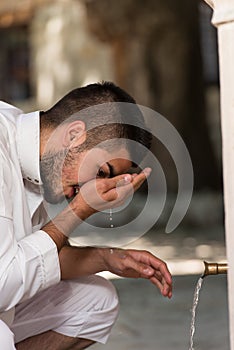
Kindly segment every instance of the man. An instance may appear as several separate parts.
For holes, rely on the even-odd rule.
[[[150,174],[149,168],[138,174],[128,174],[129,169],[139,161],[134,157],[135,143],[142,145],[137,153],[142,158],[150,143],[149,133],[145,130],[142,116],[133,99],[121,89],[110,83],[104,83],[73,90],[48,111],[24,114],[16,108],[5,103],[0,104],[0,233],[1,237],[0,254],[0,338],[1,348],[5,350],[40,349],[52,350],[73,349],[83,349],[96,342],[105,343],[116,318],[118,309],[118,300],[113,286],[95,273],[107,270],[124,277],[147,278],[158,287],[163,295],[170,298],[172,294],[172,283],[170,274],[165,263],[148,252],[110,248],[78,247],[70,247],[68,239],[71,232],[83,221],[96,212],[121,205],[132,193],[138,189]],[[48,221],[44,199],[51,203],[58,203],[65,199],[68,203],[64,209],[50,221]],[[125,109],[124,104],[131,107]]]

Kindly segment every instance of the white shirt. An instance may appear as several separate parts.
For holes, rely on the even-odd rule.
[[[19,109],[0,101],[0,318],[9,324],[13,319],[13,311],[16,304],[31,297],[40,291],[60,281],[60,270],[57,249],[55,244],[48,234],[40,229],[46,221],[46,213],[43,206],[43,197],[41,193],[42,182],[40,177],[39,158],[40,137],[39,112],[24,114]]]

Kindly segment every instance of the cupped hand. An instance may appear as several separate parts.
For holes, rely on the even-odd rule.
[[[148,251],[140,250],[112,248],[107,248],[103,250],[104,254],[104,259],[106,266],[106,270],[107,270],[122,277],[138,278],[142,278],[149,279],[160,291],[163,296],[170,298],[172,297],[172,278],[167,266],[166,263],[149,252]]]
[[[74,198],[71,205],[74,211],[76,212],[76,210],[86,212],[86,217],[88,217],[96,212],[116,207],[123,205],[127,198],[133,194],[140,187],[150,174],[151,170],[150,168],[145,168],[141,173],[132,175],[130,174],[124,174],[113,177],[114,178],[96,179],[92,180],[84,184],[81,188],[78,195]]]

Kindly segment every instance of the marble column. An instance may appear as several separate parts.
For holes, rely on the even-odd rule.
[[[207,0],[206,2],[213,8],[214,12],[213,11],[212,23],[216,26],[218,31],[219,53],[220,76],[221,94],[221,114],[222,132],[223,154],[223,166],[224,188],[225,216],[227,258],[229,267],[228,278],[229,309],[230,331],[230,346],[231,350],[234,350],[234,256],[233,252],[234,246],[234,164],[234,63],[234,0]]]

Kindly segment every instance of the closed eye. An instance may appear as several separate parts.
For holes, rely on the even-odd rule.
[[[112,165],[108,162],[107,162],[103,165],[105,166],[100,167],[97,173],[96,177],[101,178],[111,178],[115,176],[114,174],[114,170]]]
[[[97,173],[97,176],[95,177],[100,178],[105,178],[109,177],[109,173],[108,175],[102,168],[100,168]]]

